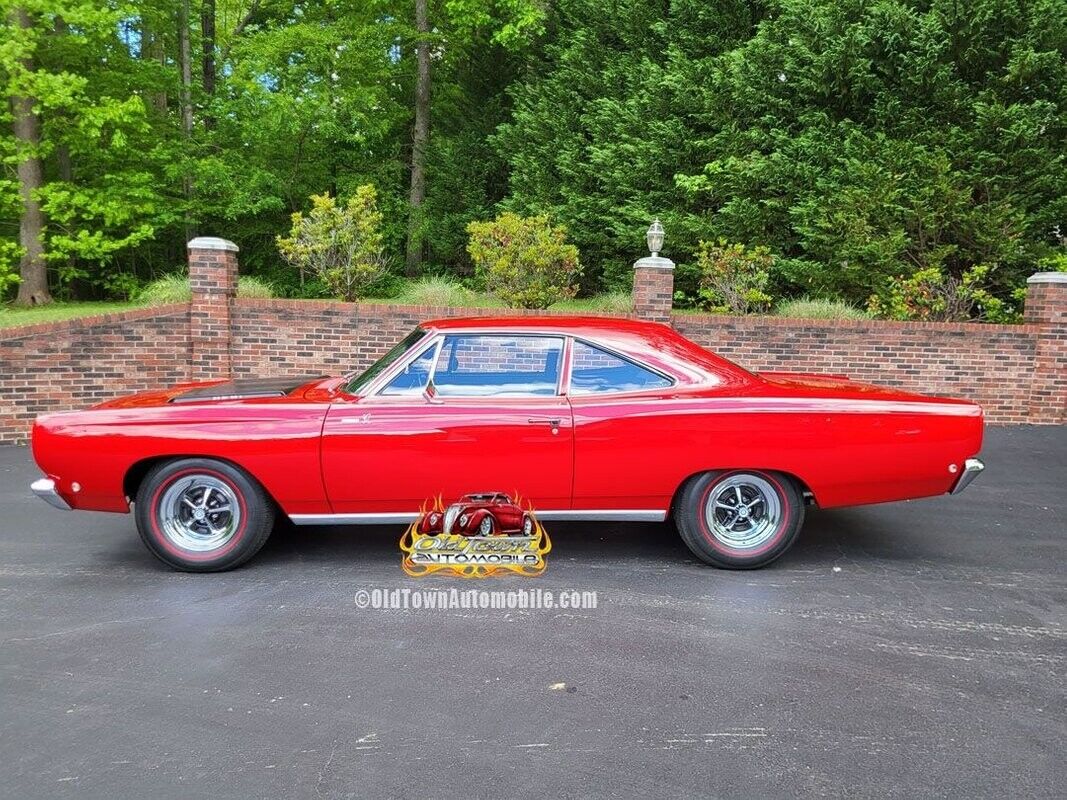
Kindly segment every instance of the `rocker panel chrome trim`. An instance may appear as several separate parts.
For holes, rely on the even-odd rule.
[[[534,511],[536,517],[542,521],[620,521],[661,522],[666,519],[667,512],[663,510],[611,510],[556,510]],[[418,518],[418,511],[404,513],[360,513],[338,514],[297,514],[289,515],[291,521],[296,525],[368,525],[409,524]]]

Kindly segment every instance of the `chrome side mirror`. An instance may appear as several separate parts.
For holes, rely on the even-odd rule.
[[[431,404],[443,404],[443,399],[438,394],[431,380],[429,380],[423,390],[423,396],[426,401]]]

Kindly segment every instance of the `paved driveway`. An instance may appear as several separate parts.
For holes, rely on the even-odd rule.
[[[0,448],[0,795],[8,797],[409,797],[852,796],[1063,797],[1067,792],[1067,574],[1067,428],[991,429],[984,454],[989,469],[963,496],[876,507],[812,513],[796,548],[773,568],[735,574],[699,566],[665,525],[552,526],[555,546],[544,577],[479,582],[482,587],[597,590],[599,607],[584,611],[374,611],[355,608],[358,589],[462,585],[472,582],[405,578],[400,571],[395,528],[283,530],[246,569],[214,576],[169,572],[145,552],[128,517],[57,512],[27,494],[35,471],[25,448]]]

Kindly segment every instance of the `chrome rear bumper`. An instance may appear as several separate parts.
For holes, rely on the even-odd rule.
[[[963,470],[950,490],[950,494],[957,494],[963,491],[984,469],[984,463],[980,460],[976,458],[968,458],[965,462]]]
[[[54,507],[64,510],[71,510],[70,506],[58,493],[55,488],[55,484],[53,480],[48,478],[41,478],[31,483],[31,489],[35,495]]]

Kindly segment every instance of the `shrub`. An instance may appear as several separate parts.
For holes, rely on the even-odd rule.
[[[750,249],[741,243],[730,244],[720,239],[718,243],[700,242],[697,264],[700,275],[700,300],[708,310],[738,314],[762,312],[769,310],[773,298],[767,291],[771,268],[775,265],[775,258],[765,246],[757,246]]]
[[[880,294],[872,295],[868,304],[869,311],[876,316],[886,319],[947,322],[972,320],[999,323],[1018,323],[1022,315],[1012,306],[994,295],[984,286],[993,268],[986,265],[977,265],[965,271],[961,277],[946,276],[940,267],[933,267],[917,271],[909,277],[900,276],[889,280],[886,289]],[[1021,290],[1013,293],[1014,299],[1021,299]]]
[[[191,292],[188,276],[180,273],[172,273],[161,277],[145,285],[136,296],[137,301],[150,305],[158,305],[190,302]],[[238,280],[237,295],[243,298],[270,298],[275,296],[272,285],[268,282],[252,276],[240,276]]]
[[[397,302],[406,304],[436,306],[460,306],[469,305],[473,300],[473,293],[454,280],[443,276],[429,276],[408,284],[396,297]]]
[[[806,319],[823,319],[846,320],[871,319],[871,313],[841,301],[805,298],[786,301],[778,305],[774,314],[782,317]]]
[[[277,237],[277,246],[282,256],[290,265],[311,273],[325,284],[333,295],[345,301],[357,300],[384,273],[386,267],[381,229],[382,216],[377,207],[377,194],[373,185],[362,185],[342,206],[328,194],[311,195],[312,209],[306,216],[299,211],[292,215],[292,226],[289,238]]]
[[[491,222],[472,222],[466,227],[469,234],[468,251],[488,292],[513,307],[543,309],[561,300],[574,297],[577,290],[574,280],[580,275],[579,255],[576,247],[566,243],[566,230],[560,226],[552,226],[546,216],[522,217],[507,211]]]

